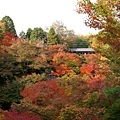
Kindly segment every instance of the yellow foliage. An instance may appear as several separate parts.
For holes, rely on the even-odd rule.
[[[3,120],[4,116],[1,112],[0,115],[0,120]]]
[[[5,34],[5,23],[4,22],[0,22],[0,26],[2,29]]]

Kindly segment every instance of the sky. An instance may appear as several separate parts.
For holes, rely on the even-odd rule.
[[[90,28],[85,26],[84,22],[85,18],[85,15],[81,15],[76,12],[75,9],[76,9],[75,7],[77,3],[77,0],[0,0],[0,20],[5,16],[9,16],[13,20],[18,36],[22,29],[25,33],[26,32],[28,28],[32,28],[39,27],[43,28],[44,30],[48,27],[49,28],[56,20],[58,21],[62,21],[67,28],[67,29],[72,30],[74,30],[75,34],[79,35],[83,35],[94,34],[98,32],[94,29],[90,29]]]

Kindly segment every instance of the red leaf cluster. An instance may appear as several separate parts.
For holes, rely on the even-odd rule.
[[[79,56],[75,55],[77,54],[62,52],[57,52],[59,53],[55,53],[53,57],[53,61],[52,64],[55,70],[54,73],[52,70],[51,74],[53,75],[60,76],[66,74],[70,74],[73,70],[72,71],[72,66],[67,65],[70,64],[76,64],[74,65],[79,66],[81,64],[81,60],[80,60]]]
[[[95,69],[95,64],[87,64],[85,65],[83,64],[80,70],[82,74],[88,74],[92,73]]]
[[[37,82],[37,83],[28,88],[25,88],[22,92],[21,90],[21,95],[25,98],[30,99],[33,103],[34,104],[38,104],[39,101],[39,105],[41,102],[41,105],[45,105],[54,104],[57,99],[62,100],[66,100],[64,99],[68,97],[67,96],[63,88],[59,86],[56,80],[51,80],[49,81]]]
[[[64,64],[62,64],[58,66],[54,66],[55,70],[55,72],[53,71],[52,70],[51,75],[59,76],[71,73],[72,71],[72,69],[68,67]]]
[[[53,60],[55,63],[59,62],[63,61],[62,62],[70,61],[70,60],[75,62],[79,64],[81,63],[79,56],[76,55],[78,54],[69,53],[63,52],[59,52],[55,54],[54,53]],[[60,60],[61,60],[62,61],[60,61]]]
[[[106,60],[108,60],[106,58],[99,54],[87,54],[83,56],[85,57],[87,64],[86,65],[82,65],[81,70],[82,73],[85,74],[89,74],[90,75],[91,73],[92,76],[99,75],[107,76],[107,75],[111,74],[111,72]]]
[[[63,51],[64,51],[64,46],[62,45],[49,45],[51,46],[47,46],[46,49],[49,51],[54,51],[52,52],[56,51],[54,52]]]
[[[16,110],[12,110],[10,111],[4,111],[3,113],[5,117],[4,116],[3,120],[42,120],[40,116],[34,114],[34,115],[29,112],[31,111],[23,111],[21,112]]]
[[[100,90],[104,90],[103,89],[106,85],[105,78],[107,77],[103,76],[96,75],[93,79],[88,80],[87,83],[88,87],[93,91],[98,90],[96,91]]]
[[[3,45],[8,46],[10,46],[16,41],[17,37],[15,37],[13,33],[9,32],[6,32],[6,33],[3,40]]]

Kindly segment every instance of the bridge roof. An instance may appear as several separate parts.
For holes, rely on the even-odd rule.
[[[94,49],[92,48],[70,48],[71,52],[94,52]]]

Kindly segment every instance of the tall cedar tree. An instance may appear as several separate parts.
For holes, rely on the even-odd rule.
[[[4,16],[6,17],[3,17],[1,21],[4,22],[5,22],[5,32],[9,32],[14,33],[15,38],[17,35],[14,24],[13,20],[8,16]]]
[[[29,40],[30,40],[31,32],[32,34],[32,29],[30,28],[29,27],[26,34],[26,38]]]
[[[55,32],[54,28],[50,28],[48,35],[47,42],[48,45],[54,45],[59,43],[59,40],[57,34]]]

